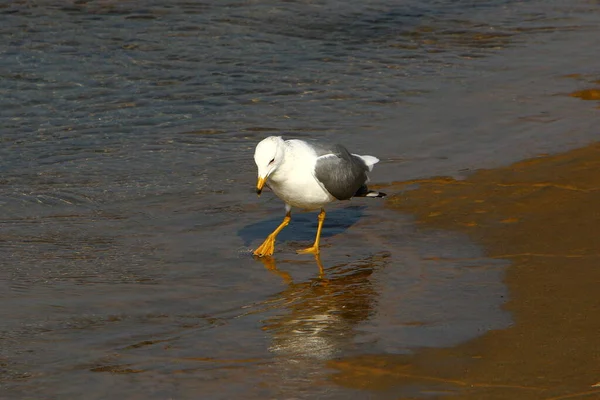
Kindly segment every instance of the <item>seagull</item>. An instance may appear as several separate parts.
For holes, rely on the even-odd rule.
[[[252,254],[259,257],[269,256],[273,255],[276,236],[290,223],[292,206],[307,211],[320,209],[315,243],[310,247],[297,253],[311,253],[318,256],[321,231],[326,214],[323,206],[336,200],[348,200],[353,197],[386,197],[385,193],[369,190],[366,185],[368,178],[367,174],[379,160],[374,156],[352,154],[341,144],[327,145],[295,139],[285,140],[279,136],[270,136],[258,143],[255,150],[254,159],[258,169],[258,178],[256,191],[259,196],[266,184],[285,204],[286,213],[282,222]]]

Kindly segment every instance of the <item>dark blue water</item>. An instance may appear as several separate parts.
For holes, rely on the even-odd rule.
[[[282,218],[282,204],[272,196],[255,199],[252,151],[259,140],[270,134],[338,140],[355,152],[380,157],[371,181],[378,184],[438,174],[460,176],[475,168],[495,166],[529,156],[581,145],[596,136],[597,110],[565,95],[597,78],[597,63],[590,49],[598,36],[598,7],[591,2],[444,1],[208,1],[12,1],[0,5],[0,398],[141,398],[364,398],[370,394],[339,387],[328,381],[327,359],[372,352],[405,353],[421,347],[452,345],[509,324],[511,316],[500,308],[507,294],[502,282],[504,261],[485,259],[483,250],[455,233],[420,231],[408,216],[394,214],[380,201],[358,201],[332,208],[325,226],[321,275],[315,259],[294,254],[314,236],[315,214],[297,214],[278,242],[275,262],[264,265],[248,254]]]

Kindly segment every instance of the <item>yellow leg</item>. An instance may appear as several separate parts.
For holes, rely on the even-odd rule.
[[[321,232],[323,223],[325,219],[326,214],[324,209],[322,207],[321,211],[318,216],[318,225],[316,237],[315,241],[313,246],[302,250],[296,251],[301,254],[310,253],[317,255],[319,254],[319,245]]]
[[[291,213],[287,212],[282,222],[264,241],[254,252],[253,254],[258,257],[269,256],[273,255],[276,236],[288,225],[291,219]]]

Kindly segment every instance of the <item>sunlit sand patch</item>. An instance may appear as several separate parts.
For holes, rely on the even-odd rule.
[[[600,390],[597,386],[597,368],[600,358],[597,345],[600,319],[594,317],[600,304],[598,293],[600,250],[600,143],[559,155],[535,158],[494,170],[481,170],[463,181],[441,178],[397,183],[396,187],[402,194],[389,199],[390,207],[417,216],[417,222],[432,228],[464,232],[484,246],[488,257],[511,260],[505,280],[511,293],[506,308],[512,312],[516,324],[508,329],[491,331],[476,339],[448,349],[423,349],[411,355],[369,355],[333,361],[328,365],[337,371],[330,378],[340,385],[378,391],[392,391],[400,395],[422,396],[433,390],[443,390],[448,398],[472,399],[491,398],[533,398],[558,399],[600,397]]]
[[[596,101],[600,100],[600,88],[590,88],[592,89],[587,89],[576,91],[571,93],[570,96],[573,97],[579,98],[583,100],[592,100]]]

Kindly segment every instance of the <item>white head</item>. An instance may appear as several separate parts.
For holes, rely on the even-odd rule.
[[[261,141],[256,147],[254,158],[258,171],[257,194],[260,194],[264,185],[267,181],[269,177],[278,167],[283,161],[285,149],[285,144],[282,137],[270,136]]]

